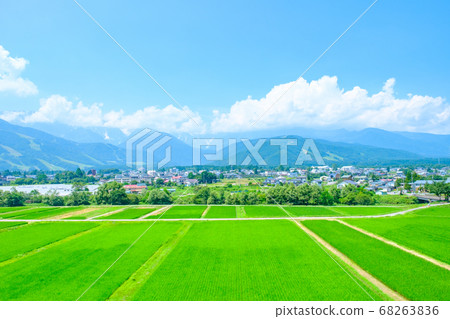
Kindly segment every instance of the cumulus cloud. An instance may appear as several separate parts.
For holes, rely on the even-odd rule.
[[[1,114],[0,115],[0,119],[5,120],[3,121],[13,122],[18,119],[22,117],[25,113],[24,112],[14,111],[6,111]]]
[[[74,102],[61,95],[53,95],[40,101],[40,108],[33,113],[13,112],[4,112],[0,118],[9,121],[32,123],[36,122],[51,123],[57,122],[80,127],[99,126],[118,128],[127,133],[146,127],[169,133],[189,133],[194,134],[228,132],[242,132],[256,130],[299,127],[360,129],[372,127],[395,131],[411,131],[450,134],[450,105],[444,98],[409,94],[406,98],[395,97],[395,79],[388,79],[380,91],[371,95],[364,89],[357,86],[349,90],[340,89],[337,77],[323,76],[320,80],[308,82],[302,78],[285,94],[286,90],[292,86],[293,82],[276,86],[264,97],[260,99],[249,98],[237,102],[226,112],[213,111],[213,120],[208,125],[204,123],[201,116],[187,107],[180,109],[172,105],[163,107],[149,106],[130,113],[123,110],[105,112],[99,102],[87,106],[81,102]],[[250,125],[260,118],[254,126]],[[263,117],[259,116],[267,110]]]
[[[152,106],[141,109],[131,114],[125,114],[123,110],[118,112],[114,111],[105,114],[104,119],[104,125],[108,127],[114,127],[122,129],[123,131],[127,133],[136,129],[147,127],[161,131],[166,132],[204,133],[205,129],[205,126],[200,115],[192,111],[187,107],[185,107],[181,110],[171,105],[162,108],[160,107]]]
[[[33,123],[37,122],[46,123],[52,123],[57,122],[75,126],[87,127],[90,126],[102,126],[102,115],[101,104],[95,103],[89,106],[85,106],[81,101],[75,104],[64,97],[59,95],[53,95],[48,98],[40,100],[40,108],[35,112],[24,116],[21,122],[28,123]]]
[[[439,133],[450,133],[450,105],[441,97],[435,97],[416,95],[410,95],[406,98],[396,98],[394,94],[395,79],[391,78],[386,81],[381,91],[370,96],[367,91],[357,86],[350,90],[339,89],[337,77],[324,76],[318,80],[309,82],[302,78],[285,94],[286,90],[292,86],[293,82],[276,86],[264,97],[260,99],[247,98],[232,105],[228,112],[213,111],[214,118],[211,124],[211,131],[216,132],[230,132],[255,130],[290,127],[321,127],[359,129],[371,127],[393,130],[417,131]],[[254,126],[250,125],[266,110],[268,110]]]
[[[75,103],[60,95],[53,95],[48,98],[40,100],[40,107],[37,111],[30,114],[26,114],[22,112],[4,112],[0,117],[25,123],[62,123],[67,125],[84,127],[101,126],[118,128],[127,134],[137,129],[147,127],[161,131],[168,132],[204,132],[205,127],[199,114],[192,112],[187,106],[181,110],[171,105],[162,108],[156,106],[152,106],[141,109],[133,113],[127,114],[122,110],[118,111],[103,112],[102,108],[102,104],[96,103],[87,106],[81,102]]]
[[[9,52],[4,47],[0,45],[0,92],[12,92],[20,96],[24,96],[28,95],[37,94],[38,90],[35,84],[29,80],[21,77],[20,75],[24,70],[28,62],[28,61],[23,58],[15,58],[11,57]]]

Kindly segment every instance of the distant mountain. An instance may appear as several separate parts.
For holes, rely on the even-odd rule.
[[[125,163],[125,151],[118,147],[110,144],[102,143],[78,143],[54,136],[36,129],[14,125],[0,119],[0,169],[11,169],[28,170],[32,169],[51,170],[59,170],[96,167],[122,167]]]
[[[109,167],[126,168],[126,141],[115,145],[103,142],[91,143],[79,143],[49,134],[33,128],[16,125],[0,120],[0,170],[11,169],[28,170],[32,169],[53,170],[100,168]],[[431,134],[392,132],[370,129],[353,133],[343,130],[335,132],[331,139],[345,140],[350,142],[333,141],[315,137],[314,142],[327,165],[395,165],[411,163],[423,163],[436,161],[413,151],[397,150],[389,147],[397,147],[418,149],[416,144],[422,145],[422,151],[429,147],[431,152],[440,143],[443,150],[448,148],[448,136],[438,136]],[[139,143],[143,148],[143,156],[142,161],[146,162],[147,147],[156,141],[160,141],[162,145],[153,152],[155,166],[165,158],[170,153],[171,160],[163,167],[180,166],[193,166],[193,148],[178,138],[166,133],[157,133],[158,137],[150,143],[146,142],[146,135],[139,137],[134,144],[134,151]],[[263,157],[268,166],[280,166],[280,146],[270,144],[269,140],[273,135],[266,135],[266,140],[259,150],[259,154]],[[296,141],[296,145],[289,145],[287,157],[288,165],[294,166],[302,148],[305,138],[298,135],[279,135],[275,138],[288,138]],[[201,165],[229,165],[228,158],[230,150],[227,143],[227,139],[224,139],[223,160],[207,161],[202,154],[215,153],[215,147],[202,147]],[[236,151],[236,164],[241,165],[250,153],[241,140],[237,138]],[[257,164],[251,155],[247,164],[253,165]],[[316,165],[315,161],[305,161],[305,165]],[[316,135],[331,134],[315,131]],[[252,139],[250,144],[254,145],[258,140]],[[362,145],[368,142],[375,145]],[[88,138],[86,134],[86,139],[90,140],[94,135]]]
[[[57,123],[32,123],[26,125],[26,126],[40,130],[55,136],[79,143],[106,143],[116,145],[126,142],[127,137],[121,130],[116,128],[96,127],[78,127]]]
[[[386,149],[400,150],[418,154],[430,158],[437,158],[450,157],[450,135],[444,135],[424,133],[406,132],[392,132],[380,129],[373,128],[369,128],[357,131],[353,131],[344,129],[325,129],[303,128],[300,127],[296,128],[277,129],[240,133],[230,133],[220,134],[219,136],[228,138],[233,137],[244,137],[253,139],[270,136],[290,135],[301,136],[307,138],[320,139],[335,142],[340,142],[385,148]]]
[[[389,149],[363,145],[328,141],[324,140],[314,140],[314,143],[319,151],[326,165],[387,165],[404,161],[415,161],[424,160],[424,157],[410,152]],[[268,166],[277,166],[281,165],[280,154],[280,146],[270,144],[270,138],[266,138],[258,152],[265,161]],[[279,139],[288,139],[297,141],[287,147],[287,162],[289,166],[294,166],[300,154],[306,138],[293,135],[285,135],[272,138]],[[250,154],[243,142],[236,143],[236,162],[238,165],[244,162],[247,156]],[[228,165],[228,159],[230,150],[227,145],[224,149],[224,160],[215,162],[207,161],[202,155],[202,165]],[[308,153],[312,161],[305,161],[303,165],[316,165],[318,164],[310,148],[308,148]],[[257,163],[251,155],[249,165],[257,165]],[[250,140],[252,145],[256,145],[258,139]],[[213,148],[209,153],[215,153]]]

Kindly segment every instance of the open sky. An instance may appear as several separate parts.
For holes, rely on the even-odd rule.
[[[450,105],[446,99],[450,96],[450,44],[449,1],[396,1],[380,0],[299,80],[300,74],[372,4],[374,0],[264,1],[189,1],[81,0],[77,1],[184,107],[183,112],[72,0],[52,0],[46,1],[4,0],[0,8],[0,118],[20,123],[57,122],[78,126],[107,126],[129,130],[146,127],[172,132],[212,132],[241,131],[279,127],[308,127],[361,129],[367,127],[377,127],[390,130],[418,131],[450,134]]]

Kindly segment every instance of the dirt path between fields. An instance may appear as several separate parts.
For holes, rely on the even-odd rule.
[[[373,276],[363,269],[349,258],[320,237],[308,228],[298,221],[294,222],[308,235],[340,259],[346,264],[352,268],[361,276],[367,280],[375,286],[381,291],[389,297],[396,301],[403,301],[407,300],[406,298],[390,288]]]
[[[192,226],[192,222],[184,225],[165,243],[143,264],[124,282],[122,283],[120,287],[116,289],[108,299],[110,301],[120,301],[132,300],[133,298],[145,284],[150,277],[158,268],[186,234]]]
[[[415,256],[425,260],[435,265],[450,271],[450,265],[423,254],[414,250],[405,247],[397,243],[375,234],[369,232],[365,230],[347,223],[338,219],[332,219],[365,235],[381,241],[387,244],[397,248]]]
[[[173,206],[174,205],[168,205],[170,206],[165,206],[158,209],[149,213],[138,218],[139,219],[144,219],[150,216],[158,215],[159,214],[163,213],[169,209],[169,208]]]
[[[209,210],[210,210],[211,206],[207,206],[207,207],[204,211],[201,216],[201,218],[204,218]]]
[[[112,211],[99,215],[91,217],[86,219],[86,221],[90,221],[101,217],[108,216],[113,214],[118,213],[126,209],[131,208],[134,206],[129,206],[131,207],[126,207],[122,208]]]
[[[56,216],[51,217],[51,219],[63,219],[71,217],[80,215],[94,211],[100,208],[86,208],[84,209],[75,211],[63,214]]]
[[[297,221],[306,220],[318,220],[341,219],[380,218],[397,216],[406,214],[411,212],[428,208],[428,206],[422,206],[402,211],[381,215],[367,215],[345,216],[302,216],[294,217],[287,213],[288,217],[274,217],[254,218],[250,217],[226,218],[194,218],[160,219],[160,221],[171,222],[182,221],[186,220],[193,221],[225,221],[248,220],[299,220]],[[98,216],[80,220],[72,219],[59,220],[51,219],[46,219],[45,222],[78,222],[82,221],[97,222],[112,222],[116,221],[129,222],[133,222],[152,221],[150,220],[144,220],[144,217],[159,214],[164,208],[168,209],[176,205],[170,205],[137,219],[118,219],[98,220],[92,218],[98,218],[101,216],[105,216],[117,213],[128,208],[132,208],[134,206],[127,207]],[[42,220],[28,219],[0,219],[0,222],[42,222]],[[447,202],[443,204],[430,205],[434,207],[449,205]],[[246,211],[242,208],[244,215]],[[239,208],[243,206],[235,206]]]

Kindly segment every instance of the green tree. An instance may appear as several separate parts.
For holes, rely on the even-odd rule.
[[[95,200],[97,204],[120,205],[124,205],[129,204],[129,200],[125,191],[122,184],[114,181],[109,183],[104,184],[99,187],[95,196]]]
[[[51,206],[63,206],[64,204],[64,199],[61,195],[60,197],[56,191],[51,191],[46,194],[43,199],[43,203],[44,203]]]
[[[157,205],[161,205],[170,204],[172,203],[172,199],[170,195],[169,195],[165,192],[163,190],[153,189],[148,194],[146,201],[148,204]]]

